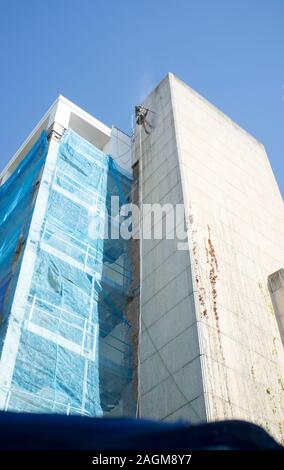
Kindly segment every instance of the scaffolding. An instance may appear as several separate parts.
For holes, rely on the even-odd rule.
[[[35,254],[30,283],[26,295],[21,299],[24,309],[24,314],[21,320],[12,377],[7,387],[2,380],[0,387],[5,396],[5,409],[32,412],[78,414],[90,416],[134,414],[135,408],[132,378],[132,327],[127,319],[126,310],[132,278],[128,239],[105,237],[106,229],[113,223],[120,224],[119,211],[120,205],[130,201],[132,180],[131,175],[120,169],[113,159],[69,129],[63,135],[56,147],[56,156],[51,180],[46,190],[48,194],[46,204],[41,203],[41,191],[37,194],[38,188],[46,183],[44,179],[49,154],[47,137],[44,133],[14,173],[0,189],[1,244],[0,259],[0,297],[1,319],[0,334],[2,345],[12,340],[7,333],[10,323],[16,322],[16,314],[13,301],[16,295],[22,295],[17,290],[17,282],[20,270],[26,245],[33,244],[29,239],[29,231],[38,232],[38,240],[33,249]],[[119,196],[118,214],[110,214],[111,196]],[[44,213],[39,225],[33,215],[42,205]]]

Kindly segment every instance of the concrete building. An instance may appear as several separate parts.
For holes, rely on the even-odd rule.
[[[256,140],[172,74],[168,75],[142,103],[147,112],[143,127],[139,121],[132,139],[114,127],[110,129],[62,97],[58,99],[2,173],[2,189],[18,170],[24,158],[45,129],[49,139],[46,159],[37,194],[29,203],[33,210],[20,264],[11,259],[16,279],[5,314],[6,328],[2,334],[2,353],[0,361],[0,407],[7,409],[32,409],[23,400],[14,370],[23,371],[22,363],[16,366],[19,342],[24,329],[31,331],[93,362],[93,398],[87,388],[88,380],[83,378],[84,393],[76,388],[76,401],[70,400],[73,382],[67,379],[69,391],[65,397],[62,389],[66,380],[62,371],[57,388],[36,386],[33,393],[53,403],[46,411],[120,415],[134,413],[133,398],[137,399],[139,416],[161,419],[185,419],[195,422],[234,418],[245,419],[262,425],[281,441],[284,437],[284,393],[283,296],[284,213],[283,202],[263,145]],[[117,162],[117,173],[126,187],[132,186],[132,201],[144,206],[141,229],[148,224],[152,209],[149,205],[160,204],[165,209],[152,221],[153,229],[165,228],[170,206],[183,205],[185,213],[171,230],[159,237],[135,239],[122,249],[120,245],[104,244],[97,259],[96,275],[103,288],[121,309],[120,317],[124,321],[115,321],[117,311],[112,307],[106,315],[101,295],[96,300],[96,315],[92,320],[90,336],[99,338],[99,349],[93,348],[93,354],[82,344],[75,346],[58,339],[62,328],[51,335],[33,326],[31,320],[41,307],[31,288],[38,250],[46,250],[45,228],[46,214],[51,188],[62,195],[62,183],[54,181],[61,145],[72,147],[67,172],[80,163],[78,142],[83,146],[82,159],[86,151],[94,160]],[[92,278],[94,273],[86,260],[94,239],[86,240],[83,260],[75,267]],[[101,205],[106,206],[109,195],[121,195],[114,183],[107,189],[100,181]],[[64,197],[90,204],[90,197],[64,186]],[[71,246],[69,250],[53,245],[52,256],[63,257],[55,249],[65,253],[64,260],[76,257],[78,247]],[[43,282],[51,276],[39,266],[37,271]],[[181,241],[176,234],[176,228],[185,229],[185,238]],[[87,371],[81,365],[77,370],[77,382]],[[7,273],[4,269],[0,284],[0,293],[7,280]],[[91,218],[97,213],[98,207],[88,209]],[[131,272],[131,277],[125,284],[126,272]],[[43,401],[39,400],[38,409],[43,410]],[[53,240],[58,234],[53,226]],[[88,400],[97,406],[87,407]],[[91,182],[86,178],[83,183],[88,186]],[[117,342],[124,345],[122,352]],[[0,255],[0,273],[3,262]],[[84,319],[84,303],[81,310]]]
[[[141,145],[136,145],[135,158],[141,160],[143,203],[184,203],[188,234],[188,250],[178,250],[178,239],[142,240],[141,349],[141,415],[162,419],[187,419],[193,421],[239,418],[260,424],[281,440],[284,436],[284,352],[281,337],[283,333],[283,296],[278,295],[278,310],[273,308],[267,285],[269,275],[283,268],[284,250],[284,211],[283,202],[263,145],[242,129],[215,107],[170,73],[145,100],[144,106],[156,114],[148,114],[152,128],[149,134],[141,133]],[[283,278],[277,289],[283,288]]]
[[[132,390],[132,329],[127,317],[131,279],[129,241],[118,239],[104,239],[104,231],[112,222],[108,209],[111,203],[111,196],[119,197],[125,204],[131,198],[131,149],[129,137],[115,128],[111,129],[81,110],[63,97],[60,96],[2,173],[2,184],[0,188],[0,310],[1,314],[0,337],[0,409],[17,411],[77,414],[92,416],[135,413],[135,402]]]

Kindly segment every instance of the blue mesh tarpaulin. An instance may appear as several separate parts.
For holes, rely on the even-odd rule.
[[[42,170],[46,158],[48,145],[46,134],[44,131],[39,139],[13,173],[8,179],[0,188],[0,339],[1,337],[0,352],[1,352],[7,326],[14,291],[16,284],[24,247],[26,242]]]
[[[7,392],[5,408],[9,410],[36,412],[78,414],[97,416],[108,413],[122,414],[125,396],[129,401],[131,384],[131,327],[126,319],[125,311],[131,278],[128,244],[125,240],[104,240],[104,233],[110,217],[107,211],[111,195],[118,195],[122,204],[130,199],[131,177],[120,170],[111,158],[73,132],[68,129],[57,146],[52,178],[48,185],[48,191],[39,191],[35,213],[39,210],[43,211],[41,226],[35,227],[31,221],[31,227],[39,233],[27,298],[23,298],[25,312],[22,324],[11,384]],[[19,185],[34,184],[34,177],[18,170],[9,183],[14,189],[14,196],[5,195],[10,201],[9,211],[23,211],[23,192],[15,188]],[[28,169],[31,162],[39,173],[40,167],[32,156],[27,156],[21,166]],[[1,287],[5,288],[10,271],[6,269],[3,273],[3,282],[0,286],[0,306],[3,302]],[[16,244],[5,252],[12,252],[7,264],[11,266]],[[18,232],[22,230],[22,216],[19,216]],[[36,145],[40,147],[43,142],[43,136]],[[126,409],[133,409],[133,404],[128,404]],[[1,223],[5,226],[5,212]]]

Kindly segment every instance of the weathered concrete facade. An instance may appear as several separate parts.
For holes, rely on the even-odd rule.
[[[283,267],[284,251],[284,211],[283,202],[263,146],[218,110],[170,73],[143,103],[157,114],[151,114],[152,129],[150,135],[142,132],[141,147],[136,137],[135,159],[139,158],[141,152],[142,192],[143,203],[184,203],[186,221],[188,228],[188,250],[177,250],[177,240],[143,240],[141,248],[142,276],[141,311],[142,326],[140,383],[142,415],[163,419],[185,418],[194,421],[233,418],[245,419],[261,424],[280,440],[284,438],[284,351],[278,326],[267,286],[268,276]]]

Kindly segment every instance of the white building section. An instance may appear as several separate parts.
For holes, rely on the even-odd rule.
[[[60,136],[64,130],[69,128],[73,130],[89,142],[94,145],[105,153],[110,153],[120,166],[128,171],[131,171],[131,144],[129,136],[114,126],[109,127],[61,95],[55,101],[27,138],[25,141],[0,174],[1,185],[10,176],[39,137],[42,131],[46,130],[48,134],[52,130]]]

